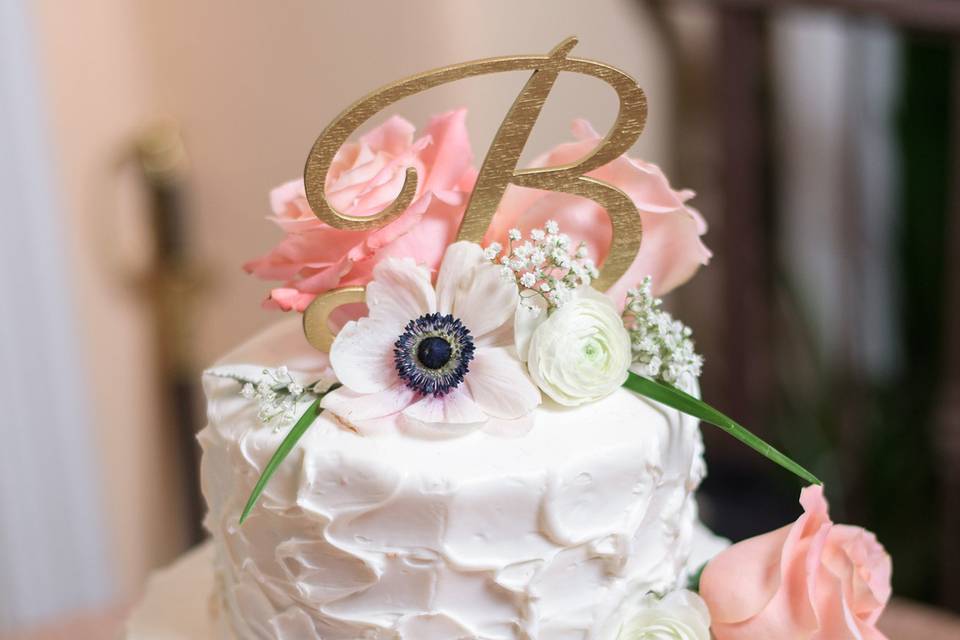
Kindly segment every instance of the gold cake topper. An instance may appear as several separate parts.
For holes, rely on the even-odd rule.
[[[324,223],[341,230],[367,230],[385,226],[402,214],[413,201],[419,179],[413,166],[407,168],[403,186],[395,201],[380,213],[372,216],[352,216],[335,210],[326,199],[325,180],[335,155],[351,134],[373,116],[403,98],[464,78],[510,71],[533,71],[503,120],[485,157],[456,238],[481,243],[508,184],[581,196],[595,201],[606,210],[614,229],[609,254],[594,285],[603,291],[611,286],[629,269],[640,247],[642,231],[639,213],[629,197],[619,188],[584,175],[616,159],[633,145],[644,128],[647,110],[645,95],[635,80],[621,70],[597,61],[568,57],[578,40],[572,37],[564,40],[547,55],[524,55],[482,59],[424,72],[381,88],[354,103],[329,124],[311,148],[305,167],[304,180],[307,199],[312,211]],[[590,154],[571,164],[541,168],[517,169],[518,161],[545,102],[561,71],[592,76],[610,85],[620,98],[617,118],[605,137]],[[328,322],[331,311],[344,304],[364,302],[364,287],[350,285],[318,295],[304,313],[304,329],[308,342],[320,351],[329,351],[334,338]]]

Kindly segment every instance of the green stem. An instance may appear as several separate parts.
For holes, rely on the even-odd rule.
[[[638,375],[631,372],[623,386],[637,393],[718,427],[767,458],[812,484],[822,484],[819,479],[803,467],[728,417],[697,398],[675,388]]]
[[[322,412],[320,405],[321,400],[326,394],[341,385],[335,384],[313,401],[293,426],[274,453],[261,474],[250,495],[239,520],[241,526],[249,515],[268,482],[279,466],[290,453],[301,438]]]

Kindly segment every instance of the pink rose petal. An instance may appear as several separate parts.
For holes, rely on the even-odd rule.
[[[709,607],[713,623],[711,630],[717,640],[765,640],[769,638],[803,638],[811,640],[885,640],[874,626],[890,595],[890,559],[873,535],[859,528],[832,524],[821,486],[811,486],[801,492],[801,503],[805,511],[794,524],[734,545],[709,562],[701,577],[700,592]]]
[[[336,287],[370,282],[374,266],[384,257],[409,257],[433,270],[440,264],[445,247],[453,241],[476,176],[465,122],[466,110],[457,110],[432,118],[424,135],[416,139],[413,125],[399,116],[394,116],[337,152],[326,180],[326,194],[329,202],[338,210],[359,216],[376,214],[392,204],[401,189],[406,169],[413,166],[419,174],[418,195],[404,213],[388,225],[366,231],[345,231],[328,226],[314,216],[306,200],[302,180],[293,180],[273,189],[270,198],[273,219],[287,235],[270,253],[244,265],[245,270],[259,278],[284,281],[283,286],[275,288],[265,307],[302,311],[316,295]],[[301,295],[293,296],[289,291],[299,291]]]

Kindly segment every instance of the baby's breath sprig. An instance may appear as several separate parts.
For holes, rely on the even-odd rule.
[[[691,329],[660,308],[662,300],[652,295],[652,279],[648,276],[642,282],[639,287],[628,291],[623,316],[624,323],[631,338],[634,362],[641,366],[639,374],[676,386],[679,380],[688,374],[695,378],[700,376],[704,359],[695,352]]]
[[[321,380],[305,387],[294,379],[285,365],[274,369],[264,368],[260,380],[254,380],[234,374],[218,372],[217,375],[241,382],[240,395],[249,400],[255,400],[258,405],[258,419],[265,425],[272,426],[276,432],[295,421],[298,400],[313,399],[327,391],[330,386],[330,381]]]
[[[493,263],[502,265],[503,277],[518,284],[522,303],[531,308],[537,308],[530,300],[539,296],[545,301],[548,309],[558,308],[568,300],[574,290],[581,286],[587,286],[597,277],[598,272],[593,260],[589,258],[586,244],[581,242],[571,253],[572,242],[569,236],[560,232],[558,223],[550,219],[543,228],[533,229],[525,242],[519,229],[508,230],[508,244],[505,251],[500,243],[494,242],[485,248],[485,257]]]

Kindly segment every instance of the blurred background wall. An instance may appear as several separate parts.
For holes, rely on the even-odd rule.
[[[704,396],[827,477],[836,517],[873,528],[894,554],[897,592],[960,609],[954,509],[949,468],[960,468],[956,420],[948,408],[960,358],[947,328],[956,326],[956,263],[947,246],[958,231],[952,217],[954,44],[960,16],[936,2],[689,0],[319,2],[100,0],[86,3],[0,0],[0,137],[13,152],[3,159],[0,302],[0,400],[5,408],[0,453],[0,632],[85,608],[133,601],[151,570],[170,561],[197,538],[191,455],[175,425],[202,422],[202,400],[193,384],[203,366],[278,316],[258,308],[268,286],[241,273],[241,262],[262,254],[280,237],[267,221],[269,188],[300,174],[308,148],[325,124],[352,100],[389,81],[436,66],[487,56],[545,52],[567,35],[579,35],[578,55],[612,63],[637,77],[650,102],[649,120],[634,153],[662,165],[676,186],[691,187],[712,230],[705,238],[716,260],[668,301],[691,326],[705,357]],[[710,476],[704,488],[704,515],[716,530],[735,539],[779,526],[796,514],[796,483],[737,445],[707,429]],[[465,104],[478,162],[526,76],[519,74],[474,79],[408,99],[392,109],[422,126],[431,114]],[[570,119],[585,115],[602,131],[614,118],[616,99],[601,83],[565,75],[559,80],[525,153],[526,159],[568,137]],[[51,372],[41,385],[26,384],[21,364],[34,354],[33,377]],[[182,224],[171,229],[158,210],[180,211]],[[183,147],[166,142],[172,121],[180,131]]]

